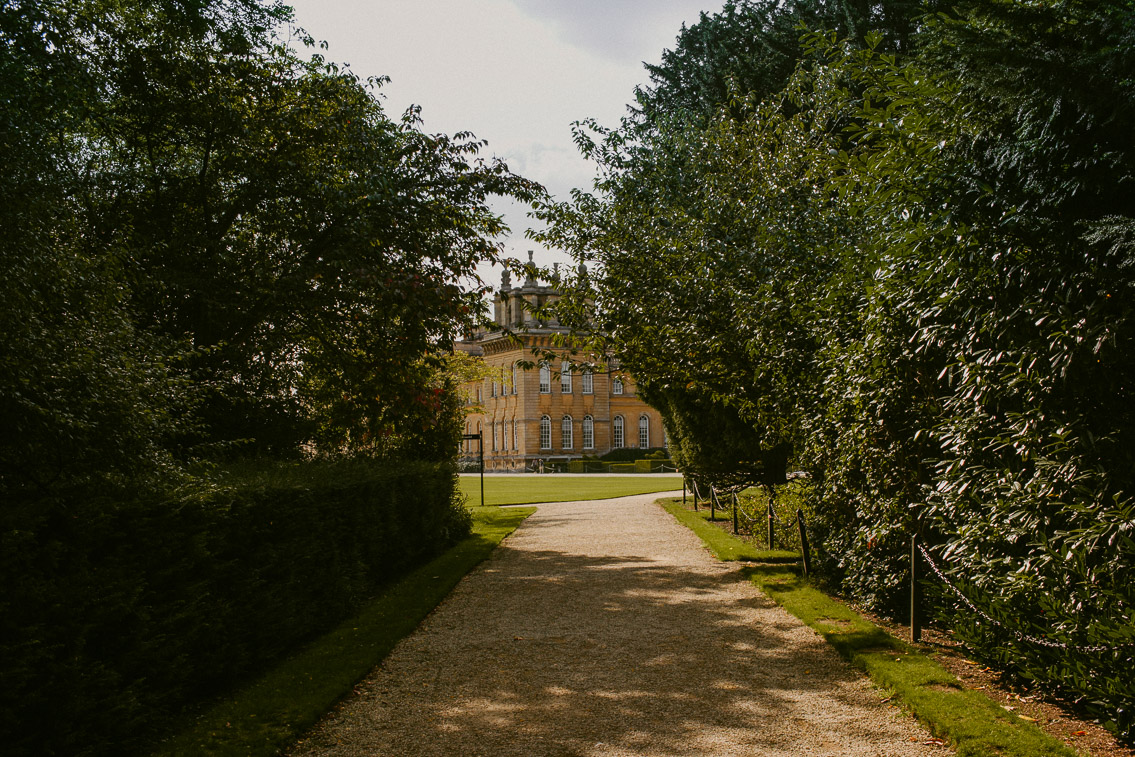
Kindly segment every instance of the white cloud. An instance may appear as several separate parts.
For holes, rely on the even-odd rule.
[[[686,0],[334,0],[291,0],[298,23],[317,39],[329,41],[328,59],[349,64],[359,76],[389,76],[392,81],[381,89],[388,113],[394,118],[412,104],[421,105],[424,129],[434,132],[470,131],[489,142],[488,153],[503,158],[514,171],[544,185],[562,200],[572,187],[589,187],[593,169],[580,156],[572,140],[571,123],[589,117],[613,126],[625,114],[635,86],[647,78],[640,61],[658,61],[664,48],[672,46],[682,22],[696,23],[701,3]],[[529,224],[523,206],[502,200],[494,204],[515,232],[506,245],[516,254],[535,248],[539,261],[565,260],[522,238]]]
[[[564,39],[578,46],[624,62],[657,61],[664,47],[671,47],[683,21],[689,26],[698,21],[700,11],[710,5],[710,11],[718,10],[720,3],[705,3],[700,0],[649,0],[645,2],[629,0],[511,0],[532,17],[550,19]]]

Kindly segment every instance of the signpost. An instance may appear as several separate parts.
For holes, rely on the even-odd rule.
[[[484,489],[484,466],[483,431],[475,434],[463,434],[463,440],[477,440],[479,448],[480,484],[480,497],[481,507],[485,506]]]

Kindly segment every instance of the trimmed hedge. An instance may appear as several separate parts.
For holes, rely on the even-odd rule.
[[[628,468],[628,463],[613,463],[601,462],[588,458],[569,460],[567,472],[577,474],[596,472],[619,472],[624,473],[628,472],[641,473],[662,472],[664,466],[674,467],[673,461],[669,459],[642,459],[633,461],[633,466]]]
[[[459,501],[451,467],[406,462],[393,469],[365,462],[281,466],[238,472],[163,500],[136,498],[127,501],[45,502],[3,509],[0,556],[0,734],[7,754],[122,754],[137,750],[144,737],[191,704],[215,695],[348,616],[382,584],[469,534],[470,517]]]

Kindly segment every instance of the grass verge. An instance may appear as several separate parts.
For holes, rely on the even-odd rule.
[[[677,475],[664,477],[656,476],[629,475],[625,476],[551,474],[543,476],[486,476],[484,480],[486,505],[535,504],[533,503],[602,499],[677,490],[682,489],[682,477]],[[474,474],[465,474],[460,477],[460,489],[467,497],[470,505],[480,504],[480,477]]]
[[[799,574],[798,566],[767,560],[772,554],[757,549],[707,521],[709,513],[688,511],[678,499],[663,499],[664,508],[698,535],[712,552],[722,561],[750,561],[742,572],[786,610],[824,637],[844,658],[869,675],[876,684],[924,723],[935,736],[950,741],[960,757],[1074,757],[1078,753],[1002,707],[978,691],[965,690],[957,679],[930,656],[906,644],[817,589]]]
[[[214,705],[196,720],[193,726],[159,745],[153,754],[168,757],[191,754],[224,757],[274,755],[292,743],[320,719],[405,636],[451,591],[458,581],[480,562],[532,512],[535,508],[500,509],[473,507],[474,526],[473,535],[392,585],[355,616],[241,690]]]

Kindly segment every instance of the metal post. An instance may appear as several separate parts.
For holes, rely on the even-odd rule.
[[[693,508],[695,512],[699,512],[698,502],[699,504],[699,491],[695,480],[691,479],[691,485],[693,497]]]
[[[767,512],[767,532],[768,550],[774,550],[774,513],[772,496],[770,492],[768,503]]]
[[[733,531],[734,535],[737,535],[739,530],[738,525],[738,514],[737,510],[738,506],[738,500],[736,492],[732,492],[733,524]]]
[[[918,535],[913,535],[911,541],[911,581],[910,604],[910,615],[911,637],[912,643],[917,643],[921,640],[922,624],[920,615],[921,604],[918,551]]]
[[[710,520],[715,522],[716,518],[716,493],[713,486],[711,484],[710,489],[710,497],[709,499],[711,507],[711,516]]]
[[[802,561],[805,578],[812,573],[810,550],[806,529],[801,509],[797,508],[796,513],[801,546]]]

